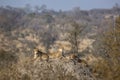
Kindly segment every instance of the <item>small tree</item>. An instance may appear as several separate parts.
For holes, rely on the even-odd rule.
[[[42,39],[41,39],[43,43],[44,47],[45,45],[46,51],[47,53],[49,48],[50,48],[50,44],[51,46],[57,39],[58,38],[57,33],[54,27],[52,26],[54,25],[50,25],[47,29],[48,30],[45,30],[42,34]]]
[[[80,34],[84,28],[84,27],[79,25],[78,23],[74,22],[72,22],[71,25],[72,25],[72,29],[69,31],[68,40],[71,44],[72,46],[72,52],[74,53],[78,53],[80,40]]]

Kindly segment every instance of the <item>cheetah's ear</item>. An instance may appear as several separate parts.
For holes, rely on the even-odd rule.
[[[36,51],[40,50],[37,48],[32,49],[35,51]]]
[[[37,47],[33,47],[33,50],[37,49],[35,48]]]

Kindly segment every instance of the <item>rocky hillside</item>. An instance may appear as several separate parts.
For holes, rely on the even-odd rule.
[[[23,75],[27,75],[30,79],[31,80],[42,80],[42,79],[46,80],[50,79],[48,80],[57,80],[55,79],[60,80],[96,80],[95,76],[94,75],[89,67],[85,66],[85,64],[79,63],[76,65],[74,65],[72,61],[68,61],[66,62],[62,60],[58,59],[52,59],[54,60],[50,60],[49,62],[44,61],[40,61],[28,62],[23,65],[20,67],[20,71],[22,74]]]

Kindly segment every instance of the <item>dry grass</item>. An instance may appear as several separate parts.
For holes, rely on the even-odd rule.
[[[100,61],[99,62],[94,64],[93,66],[92,64],[93,68],[93,72],[94,76],[98,77],[96,78],[101,78],[103,80],[120,80],[120,75],[119,77],[120,71],[120,65],[118,64],[113,63],[110,61],[104,59]]]

